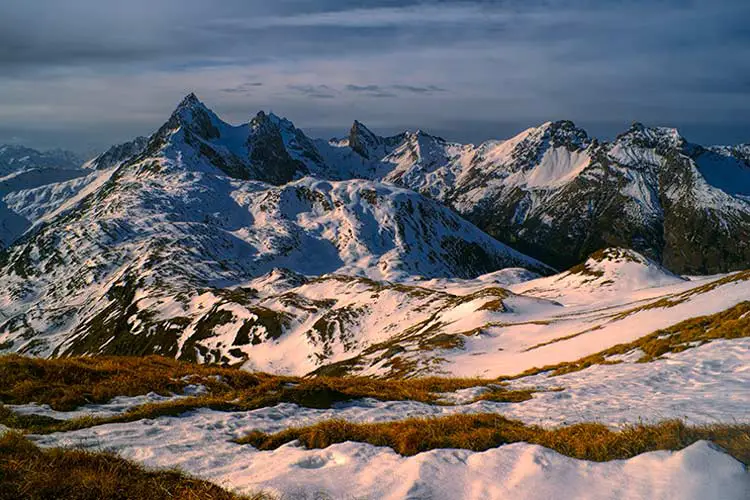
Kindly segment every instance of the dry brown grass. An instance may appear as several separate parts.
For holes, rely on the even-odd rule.
[[[91,500],[108,499],[175,500],[263,500],[272,498],[263,494],[251,496],[240,496],[227,491],[214,484],[189,477],[177,471],[159,471],[149,470],[109,453],[93,453],[80,450],[60,449],[40,449],[17,433],[6,433],[0,437],[0,499],[17,500],[30,499]]]
[[[485,392],[474,399],[473,402],[482,401],[489,401],[505,403],[516,403],[526,401],[532,399],[534,393],[538,391],[534,389],[524,389],[510,390],[500,385],[492,385],[489,391]]]
[[[85,417],[62,421],[47,417],[17,415],[0,404],[0,423],[8,427],[36,433],[64,432],[110,423],[117,423],[168,416],[176,416],[198,408],[207,408],[223,411],[252,410],[285,402],[311,408],[329,408],[337,403],[366,398],[372,398],[385,401],[408,400],[437,404],[450,404],[441,400],[440,393],[491,384],[489,380],[433,377],[403,380],[388,380],[360,377],[327,377],[305,378],[254,374],[234,369],[199,365],[153,356],[143,358],[109,357],[56,359],[27,358],[13,355],[0,357],[0,374],[4,383],[0,386],[0,403],[13,404],[36,402],[62,411],[72,409],[84,403],[103,403],[118,395],[135,395],[157,392],[164,394],[179,392],[189,383],[206,384],[208,394],[169,401],[143,404],[118,415],[106,417]],[[512,391],[498,386],[491,392],[492,400],[510,402],[523,401],[531,397],[531,390]]]
[[[269,400],[328,405],[327,398],[345,400],[368,397],[386,400],[410,400],[432,402],[437,399],[437,393],[490,384],[491,380],[472,378],[449,378],[433,377],[399,380],[390,380],[365,377],[319,377],[311,378],[278,376],[210,365],[199,365],[156,356],[138,357],[84,357],[53,359],[28,358],[16,355],[0,356],[0,401],[7,404],[40,403],[62,411],[70,410],[87,403],[102,403],[121,395],[132,396],[155,392],[165,395],[181,392],[187,384],[204,384],[212,396],[232,393],[233,398],[250,399],[266,396]]]
[[[13,404],[33,402],[48,404],[54,409],[63,411],[70,410],[87,403],[104,403],[116,396],[133,396],[154,392],[164,395],[181,392],[187,384],[201,383],[213,392],[222,392],[231,389],[242,389],[258,385],[270,376],[262,374],[257,375],[235,369],[199,365],[175,361],[174,359],[156,356],[136,357],[115,357],[111,356],[63,358],[50,360],[12,355],[0,356],[0,401]]]
[[[570,457],[595,461],[626,459],[646,452],[658,450],[679,450],[699,440],[709,440],[722,447],[740,461],[750,465],[750,425],[717,425],[690,427],[674,420],[652,425],[634,425],[614,432],[602,424],[588,423],[550,429],[526,425],[519,421],[510,420],[496,414],[470,414],[427,419],[411,419],[385,423],[355,424],[340,420],[332,420],[306,427],[290,428],[274,434],[253,432],[236,441],[263,450],[275,449],[286,443],[297,440],[307,448],[324,448],[336,443],[352,441],[390,447],[400,454],[408,456],[438,448],[455,448],[482,451],[510,443],[523,442],[544,446]]]

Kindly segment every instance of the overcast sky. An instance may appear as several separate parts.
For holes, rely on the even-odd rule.
[[[245,122],[261,108],[287,117],[313,136],[343,135],[356,117],[381,134],[417,127],[450,139],[471,142],[504,137],[547,120],[571,119],[595,136],[610,137],[637,120],[647,124],[676,126],[695,143],[750,142],[750,1],[618,0],[439,2],[323,0],[130,0],[122,3],[97,0],[1,0],[0,5],[0,142],[16,142],[39,148],[66,147],[85,154],[157,129],[185,94],[192,91],[228,122]]]

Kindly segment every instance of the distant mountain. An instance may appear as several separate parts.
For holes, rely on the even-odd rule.
[[[124,143],[113,146],[103,153],[87,161],[82,168],[101,170],[119,166],[124,162],[143,153],[148,143],[149,138],[144,136],[139,136],[132,140]]]
[[[311,139],[287,120],[261,111],[248,123],[235,126],[223,122],[191,93],[183,100],[165,125],[150,138],[141,137],[113,148],[85,164],[94,170],[111,168],[140,157],[147,159],[163,149],[190,154],[185,160],[198,169],[218,170],[236,179],[256,180],[281,185],[307,175],[330,180],[368,179],[406,187],[445,204],[495,238],[555,267],[564,268],[577,264],[598,249],[613,246],[635,249],[677,273],[711,273],[750,267],[750,145],[704,147],[687,142],[675,129],[652,128],[637,124],[611,142],[598,141],[569,121],[548,122],[504,141],[488,141],[477,146],[459,144],[419,131],[381,137],[356,120],[345,138],[328,141]],[[5,245],[20,231],[11,214],[4,221],[17,229],[5,231]]]
[[[1,145],[0,150],[0,251],[18,238],[38,219],[61,204],[83,184],[73,180],[86,176],[87,172],[80,168],[81,162],[73,153],[61,150],[55,150],[43,152],[17,145]]]
[[[83,162],[72,152],[61,150],[40,151],[22,146],[16,145],[0,145],[0,177],[19,171],[42,168],[69,169],[76,169],[80,167]]]
[[[725,146],[713,146],[709,147],[710,150],[719,154],[732,157],[740,160],[750,167],[750,144],[739,144],[741,145]]]

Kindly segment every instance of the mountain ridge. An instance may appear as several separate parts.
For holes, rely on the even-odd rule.
[[[750,214],[750,150],[747,145],[706,147],[690,143],[671,127],[649,127],[637,122],[610,142],[594,139],[569,120],[546,122],[502,141],[487,141],[478,145],[453,143],[419,130],[381,137],[356,119],[345,139],[328,140],[310,139],[289,120],[261,111],[243,125],[226,124],[191,92],[179,104],[168,121],[148,139],[140,138],[114,147],[84,165],[94,169],[112,167],[158,150],[176,133],[195,153],[191,162],[200,157],[207,168],[217,168],[233,178],[258,180],[278,185],[309,175],[332,180],[366,179],[404,186],[445,204],[499,240],[560,269],[580,263],[588,254],[608,246],[622,246],[642,252],[674,271],[684,273],[712,273],[750,267]]]

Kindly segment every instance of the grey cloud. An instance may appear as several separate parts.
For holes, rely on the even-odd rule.
[[[430,94],[442,92],[446,92],[447,90],[443,88],[433,85],[423,86],[407,85],[400,84],[392,86],[394,87],[392,88],[418,94]]]
[[[351,92],[360,93],[370,97],[376,97],[380,98],[389,97],[395,97],[396,95],[385,88],[379,85],[363,85],[349,84],[344,88]]]
[[[337,97],[333,89],[327,85],[287,85],[288,89],[299,93],[309,97],[324,99],[331,99]]]
[[[697,141],[747,140],[750,82],[750,4],[744,0],[710,2],[671,0],[571,0],[564,5],[546,0],[461,1],[331,0],[312,1],[208,0],[133,0],[127,4],[89,0],[5,0],[0,3],[0,122],[7,138],[16,135],[40,140],[80,133],[80,147],[123,140],[125,131],[144,134],[154,129],[185,92],[194,89],[210,105],[231,120],[243,120],[259,108],[285,113],[301,127],[323,130],[345,129],[354,117],[389,128],[421,127],[450,137],[498,137],[548,119],[569,118],[592,127],[591,134],[608,133],[617,124],[636,120],[691,128]],[[468,124],[454,131],[459,117]],[[738,129],[731,139],[726,131]]]
[[[253,90],[263,86],[263,82],[247,82],[233,87],[229,87],[220,89],[221,92],[232,94],[232,93],[245,94],[249,93]]]
[[[355,92],[377,92],[382,91],[381,87],[377,85],[360,85],[348,84],[346,87],[347,90]]]

